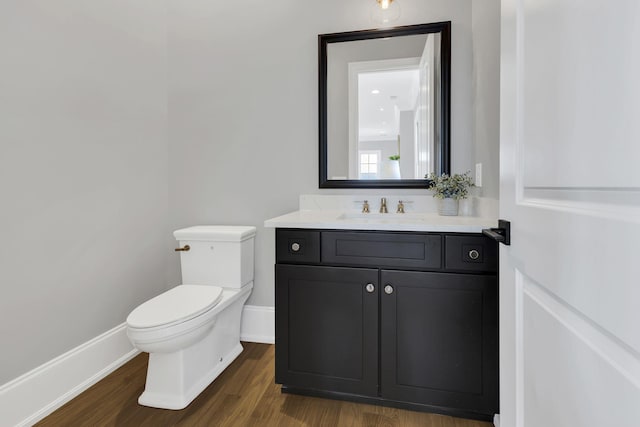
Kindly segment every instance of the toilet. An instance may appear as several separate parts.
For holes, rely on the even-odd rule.
[[[174,237],[178,240],[182,271],[182,283],[135,308],[127,318],[127,335],[136,348],[149,354],[149,359],[145,389],[138,401],[141,405],[159,408],[178,410],[186,407],[244,350],[240,343],[240,330],[242,309],[253,287],[255,226],[196,226],[174,231]]]

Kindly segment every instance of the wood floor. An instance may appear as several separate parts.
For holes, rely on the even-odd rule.
[[[137,404],[137,397],[143,392],[148,355],[141,354],[61,408],[40,422],[36,426],[137,426],[296,426],[327,426],[331,427],[356,426],[491,427],[491,423],[459,419],[451,417],[355,403],[308,397],[281,393],[280,386],[274,383],[274,345],[243,343],[245,350],[190,406],[180,411],[161,410],[144,407]]]

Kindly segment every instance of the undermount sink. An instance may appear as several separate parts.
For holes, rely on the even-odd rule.
[[[429,219],[433,219],[433,214],[403,213],[405,214],[397,213],[359,213],[348,212],[340,214],[337,218],[339,220],[349,221],[378,222],[390,222],[394,223],[411,222],[421,222]]]
[[[343,213],[338,216],[338,219],[344,220],[359,219],[380,218],[384,216],[382,215],[389,215],[387,214],[386,214],[364,213]]]

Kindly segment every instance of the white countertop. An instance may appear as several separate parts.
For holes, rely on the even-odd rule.
[[[466,216],[441,216],[436,213],[407,213],[403,214],[393,213],[382,214],[376,213],[363,214],[349,211],[321,210],[299,210],[264,221],[265,227],[274,228],[302,228],[325,229],[369,230],[392,231],[456,232],[480,233],[484,228],[497,227],[497,218]]]

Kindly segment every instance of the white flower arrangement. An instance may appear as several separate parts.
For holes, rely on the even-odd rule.
[[[468,198],[469,189],[474,186],[472,179],[470,175],[470,171],[465,172],[467,173],[448,175],[449,174],[436,175],[432,173],[426,176],[427,179],[431,180],[428,189],[434,192],[433,196],[440,199],[451,198],[456,200]]]

